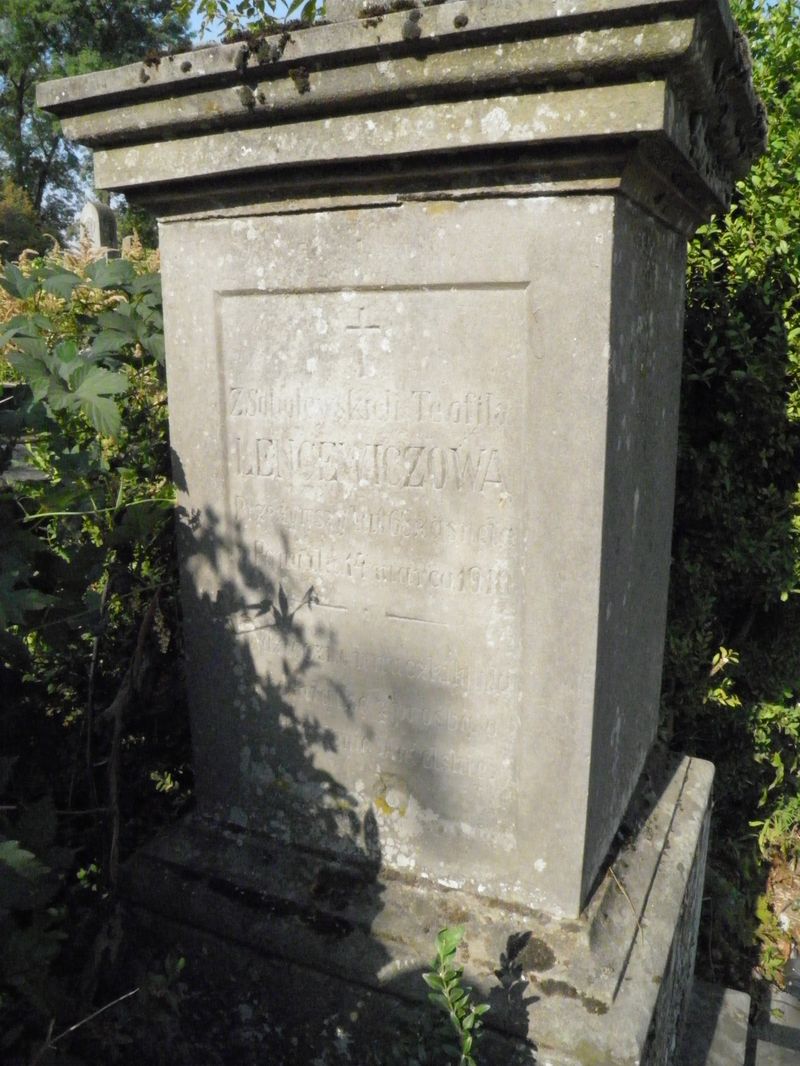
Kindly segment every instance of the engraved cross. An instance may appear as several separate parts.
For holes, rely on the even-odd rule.
[[[352,333],[358,336],[358,349],[361,357],[359,373],[359,377],[365,377],[367,372],[366,362],[366,358],[369,346],[370,337],[381,330],[381,326],[376,324],[369,324],[365,321],[366,313],[366,308],[363,306],[358,309],[358,320],[357,324],[345,326],[348,333]]]

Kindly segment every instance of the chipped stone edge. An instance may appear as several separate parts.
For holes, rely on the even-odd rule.
[[[301,62],[334,64],[375,61],[379,47],[382,53],[393,46],[408,50],[409,43],[402,35],[407,12],[396,12],[373,19],[346,20],[292,31],[273,59],[258,60],[243,43],[214,45],[188,52],[130,64],[121,67],[40,83],[37,87],[37,105],[60,117],[70,113],[101,109],[131,97],[141,98],[175,94],[214,81],[237,82],[244,73],[281,72]],[[686,0],[572,0],[567,11],[560,10],[548,0],[457,0],[423,10],[424,36],[420,43],[462,47],[512,30],[518,37],[530,33],[575,31],[581,24],[613,26],[641,11],[646,22],[686,14]],[[722,23],[723,35],[728,41],[733,39],[733,26],[727,0],[706,0]],[[468,23],[459,29],[453,23],[466,14]],[[283,35],[279,32],[266,39],[280,41]]]

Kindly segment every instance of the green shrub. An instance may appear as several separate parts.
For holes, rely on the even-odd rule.
[[[738,185],[731,213],[702,228],[690,249],[678,485],[664,693],[665,717],[676,745],[713,760],[718,766],[716,819],[710,883],[713,889],[702,956],[718,968],[710,976],[746,981],[756,923],[755,906],[764,883],[757,859],[754,820],[791,827],[783,816],[798,789],[797,727],[800,722],[800,496],[800,198],[797,193],[800,164],[800,12],[791,0],[770,4],[744,0],[734,10],[752,45],[756,84],[767,105],[770,122],[769,148],[747,179]]]
[[[6,1047],[42,1048],[49,1026],[74,1023],[90,1003],[112,942],[113,890],[120,856],[182,804],[187,794],[186,732],[176,675],[177,619],[160,283],[153,256],[105,261],[55,252],[51,256],[4,264],[1,280],[0,339],[6,382],[0,415],[0,673],[4,759],[0,761],[0,958],[0,1021]]]
[[[16,259],[27,249],[42,253],[51,241],[42,233],[42,224],[27,193],[16,185],[10,178],[6,177],[0,186],[0,254],[9,259]]]

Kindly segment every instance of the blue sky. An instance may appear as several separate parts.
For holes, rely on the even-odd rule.
[[[202,19],[199,14],[194,13],[190,20],[190,29],[195,40],[199,40],[199,30]],[[276,15],[280,16],[284,14],[287,5],[285,0],[277,0],[275,11]],[[217,39],[219,35],[212,26],[206,34],[206,39],[213,41]]]

